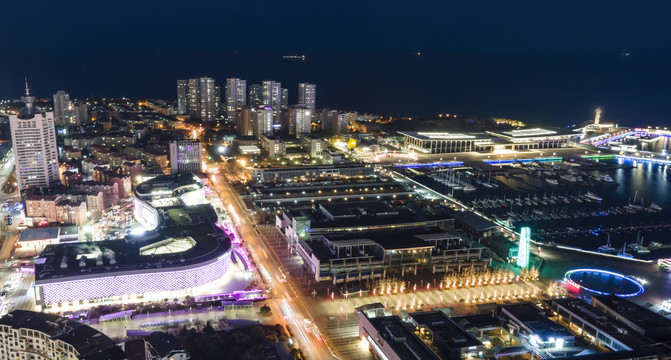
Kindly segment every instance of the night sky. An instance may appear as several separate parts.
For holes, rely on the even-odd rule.
[[[284,82],[295,102],[296,82],[309,81],[318,84],[318,105],[396,115],[426,115],[445,111],[487,116],[505,116],[564,124],[590,117],[594,106],[604,106],[607,116],[627,122],[668,123],[671,76],[668,69],[671,57],[671,1],[553,1],[385,1],[160,1],[2,1],[0,28],[0,98],[15,98],[21,96],[23,75],[28,75],[34,95],[46,98],[61,88],[75,96],[117,96],[175,98],[175,79],[211,75],[222,85],[226,77],[235,76],[254,82],[270,79]],[[282,60],[281,55],[306,54],[309,60],[303,63]]]

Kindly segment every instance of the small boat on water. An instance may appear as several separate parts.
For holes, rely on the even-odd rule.
[[[591,192],[587,192],[585,195],[586,198],[592,201],[600,202],[604,200],[603,199],[595,194]]]
[[[641,203],[641,205],[637,204],[636,203],[636,199],[638,191],[636,191],[634,197],[633,201],[630,202],[627,206],[632,209],[635,210],[639,210],[643,208],[642,204],[642,200]]]
[[[614,180],[610,175],[606,174],[599,177],[600,180],[607,183],[613,183],[614,181]]]
[[[470,185],[466,185],[463,189],[463,191],[469,192],[471,191],[475,191],[477,188],[474,186]]]
[[[563,174],[565,175],[561,175],[560,178],[566,181],[571,182],[577,182],[578,179],[573,175],[569,174]]]
[[[610,235],[609,233],[608,237],[607,244],[603,245],[598,247],[598,251],[602,253],[614,253],[618,250],[611,246]]]
[[[651,203],[649,207],[648,208],[649,211],[657,212],[662,210],[662,207],[658,205],[655,203]]]
[[[644,237],[640,235],[640,231],[637,235],[637,238],[636,243],[632,244],[631,243],[628,247],[639,254],[650,253],[650,250],[646,248],[643,244]]]
[[[557,180],[556,179],[546,178],[545,181],[552,185],[557,185],[559,184]]]
[[[617,253],[617,256],[627,258],[633,258],[633,255],[629,253],[626,252],[626,242],[625,242],[623,247],[621,251]]]

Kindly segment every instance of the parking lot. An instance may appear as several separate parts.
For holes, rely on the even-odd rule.
[[[133,226],[134,220],[133,215],[134,205],[131,197],[121,201],[119,205],[115,205],[102,216],[93,226],[92,237],[94,241],[121,239],[128,235],[130,235],[133,230]]]

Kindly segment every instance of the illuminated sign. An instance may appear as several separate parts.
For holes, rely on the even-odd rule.
[[[518,258],[517,262],[519,266],[523,268],[527,268],[529,264],[530,240],[530,227],[523,227],[521,230],[521,234],[519,243],[518,254]]]

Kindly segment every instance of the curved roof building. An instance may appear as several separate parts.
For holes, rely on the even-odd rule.
[[[218,216],[210,204],[204,204],[204,186],[194,174],[176,174],[158,177],[138,185],[135,191],[135,216],[149,230],[141,234],[129,236],[121,240],[51,245],[46,247],[36,262],[35,273],[35,294],[36,304],[45,307],[84,305],[89,302],[129,301],[144,301],[184,295],[210,286],[227,272],[231,259],[231,241],[222,228],[216,225]]]
[[[152,230],[158,227],[160,218],[159,215],[159,210],[165,208],[179,206],[190,206],[204,204],[204,186],[198,177],[191,173],[177,173],[179,174],[163,175],[144,182],[137,186],[134,193],[135,199],[134,218],[147,229]]]
[[[47,246],[36,262],[35,304],[50,307],[58,305],[70,305],[121,300],[128,301],[139,301],[185,294],[194,289],[210,284],[223,276],[228,269],[231,258],[231,243],[224,231],[215,224],[218,216],[209,204],[190,207],[176,207],[165,210],[166,216],[160,228],[137,236],[130,236],[125,239],[97,242],[60,244]]]

